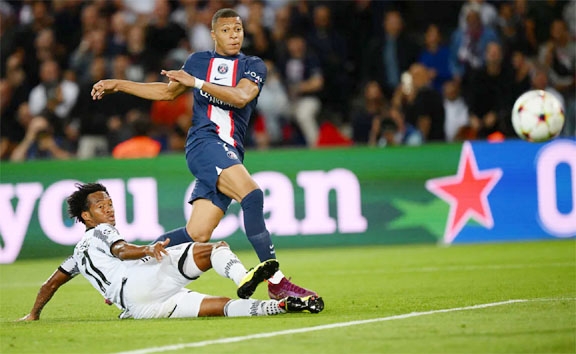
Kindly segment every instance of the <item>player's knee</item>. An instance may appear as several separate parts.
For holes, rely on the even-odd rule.
[[[192,230],[187,227],[187,232],[194,242],[204,243],[209,241],[211,237],[211,231],[200,229],[196,229]]]
[[[219,241],[214,244],[213,248],[218,248],[223,247],[230,248],[228,244],[224,241]]]
[[[261,208],[263,205],[264,199],[264,195],[262,190],[258,188],[254,190],[249,193],[242,199],[241,203],[241,207],[244,209],[252,207],[256,207]]]

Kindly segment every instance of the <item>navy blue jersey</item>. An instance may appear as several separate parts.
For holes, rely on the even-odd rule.
[[[198,138],[218,138],[230,145],[236,147],[242,155],[244,151],[244,140],[249,121],[257,103],[257,97],[243,108],[238,108],[220,100],[201,90],[194,90],[194,98],[192,126],[188,134]],[[242,78],[246,78],[256,83],[261,91],[267,75],[267,70],[263,61],[257,57],[240,54],[229,57],[220,55],[213,51],[205,51],[191,54],[184,63],[182,69],[188,73],[198,78],[214,84],[235,87]]]

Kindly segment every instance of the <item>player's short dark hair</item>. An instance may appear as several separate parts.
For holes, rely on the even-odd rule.
[[[240,16],[234,9],[228,8],[224,8],[219,10],[213,15],[211,23],[211,24],[213,30],[216,23],[219,18],[229,18],[240,17]]]
[[[100,191],[104,192],[108,194],[108,192],[105,186],[99,183],[85,183],[87,184],[76,183],[75,186],[78,189],[67,198],[68,210],[68,215],[72,218],[76,218],[76,220],[85,224],[85,222],[81,215],[85,211],[89,210],[88,196],[93,193]]]

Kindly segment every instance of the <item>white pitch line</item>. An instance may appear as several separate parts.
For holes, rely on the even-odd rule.
[[[265,338],[316,331],[360,325],[371,323],[389,321],[442,313],[480,309],[517,303],[536,301],[551,301],[574,300],[573,298],[567,298],[563,299],[534,299],[530,300],[522,299],[518,299],[499,302],[489,303],[470,306],[410,313],[391,316],[365,320],[361,320],[329,324],[295,329],[233,337],[172,345],[122,352],[116,354],[143,354],[154,353],[178,350],[187,348],[202,347],[218,344],[223,344],[239,342],[255,339]]]

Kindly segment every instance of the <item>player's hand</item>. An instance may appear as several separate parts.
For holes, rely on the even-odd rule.
[[[170,81],[174,81],[186,86],[190,87],[194,87],[195,81],[195,77],[189,74],[183,70],[163,70],[162,69],[161,74],[167,77]]]
[[[96,83],[93,86],[91,93],[93,100],[98,100],[102,99],[103,96],[110,93],[117,92],[116,85],[116,80],[101,80]]]
[[[18,322],[27,321],[34,321],[39,320],[39,317],[31,314],[27,314],[27,315],[17,320]]]
[[[156,258],[157,261],[161,261],[163,256],[168,254],[168,253],[165,248],[166,247],[167,247],[170,242],[170,241],[169,237],[167,239],[161,242],[157,242],[153,244],[148,246],[147,251],[147,255]]]

